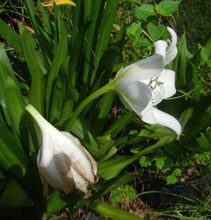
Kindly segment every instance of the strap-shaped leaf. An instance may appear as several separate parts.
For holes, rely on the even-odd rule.
[[[115,94],[114,96],[114,92],[109,92],[100,98],[98,102],[95,104],[93,106],[89,114],[90,115],[90,119],[89,120],[92,125],[92,126],[96,131],[98,135],[102,135],[101,134],[105,126],[108,121],[108,118],[111,111],[114,100]],[[98,120],[98,123],[95,123],[96,119]]]
[[[5,91],[4,86],[8,76],[12,77],[15,81],[15,73],[12,68],[6,53],[4,49],[3,44],[0,44],[0,96],[2,111],[5,118],[9,126],[11,124],[11,120],[8,112],[8,108],[6,108],[6,104]]]
[[[187,78],[186,71],[186,67],[187,51],[186,38],[184,34],[183,34],[178,43],[178,54],[175,60],[175,65],[174,69],[177,74],[176,77],[176,83],[178,88],[185,85],[187,82],[186,83]]]
[[[104,51],[107,47],[110,39],[110,35],[112,31],[113,26],[115,19],[118,7],[118,0],[107,0],[106,2],[102,20],[100,26],[99,34],[99,38],[97,39],[97,43],[95,53],[96,59],[96,63],[97,65]],[[95,80],[96,70],[93,74],[92,72],[92,82]]]
[[[87,32],[85,38],[86,36],[87,41],[84,42],[84,51],[85,61],[84,65],[83,82],[89,82],[90,72],[90,68],[92,71],[93,65],[93,61],[95,58],[94,50],[95,50],[98,38],[99,28],[100,28],[100,24],[102,17],[103,10],[104,8],[105,0],[100,0],[93,3],[93,0],[90,9],[89,15],[90,16],[86,15],[86,22],[90,22]]]
[[[11,133],[9,129],[1,122],[0,123],[0,166],[7,170],[11,169],[15,169],[12,171],[18,171],[14,174],[18,175],[22,175],[25,173],[27,160],[25,153],[24,154],[22,146],[17,136]]]
[[[140,172],[135,172],[131,173],[125,172],[125,173],[118,175],[118,176],[107,181],[103,181],[103,184],[100,184],[100,181],[96,186],[96,191],[92,198],[93,200],[99,198],[99,197],[108,193],[112,190],[127,183],[128,182],[132,181],[135,178],[140,175]]]
[[[113,136],[117,134],[123,129],[130,123],[131,123],[134,117],[134,114],[132,112],[128,112],[130,113],[127,113],[123,115],[114,122],[111,125],[106,131],[104,134],[105,135],[111,135]]]
[[[61,66],[66,63],[68,58],[67,53],[68,46],[67,31],[65,27],[63,19],[61,14],[60,11],[58,15],[59,35],[59,41],[55,51],[54,57],[52,63],[48,77],[47,81],[46,96],[46,111],[49,118],[50,114],[50,110],[52,106],[52,98],[54,82],[57,77],[59,74]]]
[[[99,163],[99,176],[106,180],[116,177],[123,169],[131,163],[137,160],[137,156],[132,156],[134,157],[128,156],[123,156],[118,155],[114,156],[108,160],[104,162]]]
[[[50,62],[49,59],[52,57],[53,53],[51,45],[51,39],[49,35],[40,24],[42,24],[42,22],[39,15],[37,14],[36,9],[36,8],[33,1],[29,0],[25,0],[24,3],[26,7],[28,13],[34,30],[38,39],[40,45],[43,53],[45,55],[45,59]]]
[[[73,126],[72,126],[70,131],[78,137],[79,137],[79,139],[84,141],[85,142],[85,146],[90,153],[94,156],[97,154],[98,149],[98,145],[96,139],[96,138],[92,129],[91,128],[91,127],[84,118],[80,117],[82,118],[75,120]],[[64,127],[68,127],[68,122],[64,125],[67,125]]]
[[[62,197],[60,192],[59,191],[55,191],[51,193],[47,200],[47,212],[49,215],[53,215],[57,214],[65,207],[66,203]]]
[[[5,99],[6,107],[10,117],[14,130],[19,136],[20,133],[20,123],[23,111],[24,111],[24,101],[20,91],[20,89],[14,81],[10,76],[8,76],[5,82],[5,88],[4,86],[5,94]]]
[[[21,25],[19,27],[21,40],[21,44],[23,49],[23,54],[29,70],[29,72],[32,78],[32,81],[31,85],[29,98],[32,105],[36,107],[36,108],[39,112],[43,113],[44,103],[44,93],[45,95],[44,88],[44,74],[46,74],[46,70],[44,65],[44,61],[42,56],[36,49],[36,43],[29,32],[28,32],[26,28]]]
[[[130,213],[121,209],[115,208],[107,204],[99,203],[90,203],[89,207],[94,211],[102,215],[110,218],[114,220],[142,220],[145,218],[140,218],[142,217]]]
[[[0,20],[0,36],[4,38],[21,56],[22,54],[22,50],[21,46],[20,39],[19,35],[1,19]]]
[[[10,206],[14,207],[25,206],[33,206],[34,204],[34,203],[31,199],[27,193],[16,181],[17,180],[12,180],[8,185],[7,187],[0,198],[0,206]]]
[[[66,81],[65,75],[61,74],[56,78],[54,85],[54,88],[52,92],[52,100],[50,116],[50,121],[57,121],[59,120],[64,107],[64,103],[66,98],[67,90],[66,85],[67,79]],[[71,113],[69,110],[69,114]],[[61,73],[63,73],[62,70]]]
[[[80,59],[78,58],[82,57],[81,49],[83,48],[83,44],[85,39],[85,35],[87,27],[85,27],[84,22],[84,14],[85,2],[82,0],[77,0],[77,5],[74,11],[73,21],[73,25],[71,37],[70,50],[70,69],[69,73],[70,79],[70,84],[74,87],[79,79],[79,69],[77,69],[77,66]],[[82,66],[84,65],[82,60]]]

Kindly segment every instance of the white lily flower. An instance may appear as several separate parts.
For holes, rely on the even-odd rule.
[[[156,106],[159,103],[164,99],[166,99],[170,97],[176,93],[175,82],[175,71],[165,69],[165,65],[172,61],[177,55],[177,50],[176,46],[177,42],[177,36],[173,29],[168,27],[167,29],[171,35],[173,41],[167,40],[168,41],[160,40],[155,43],[155,55],[137,62],[126,67],[118,72],[115,78],[116,82],[115,90],[120,93],[129,106],[141,117],[144,122],[151,124],[160,124],[170,128],[176,132],[178,136],[178,138],[181,133],[181,126],[179,122],[172,116],[168,114],[157,109]]]
[[[26,110],[31,114],[38,124],[41,130],[42,134],[42,145],[39,151],[37,160],[38,168],[41,179],[49,184],[53,187],[66,193],[68,193],[72,191],[76,188],[84,192],[86,197],[90,194],[87,188],[89,183],[95,183],[97,180],[97,163],[85,148],[81,144],[79,140],[68,132],[59,131],[40,115],[40,114],[32,105],[27,105]]]

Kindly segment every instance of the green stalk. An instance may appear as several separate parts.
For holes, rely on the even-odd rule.
[[[85,107],[92,101],[102,95],[110,91],[114,88],[116,80],[111,80],[109,83],[97,90],[91,94],[84,100],[82,102],[78,107],[74,113],[73,114],[68,126],[67,125],[67,130],[70,130],[73,124],[76,119],[80,114]]]
[[[138,157],[140,157],[141,156],[152,152],[158,148],[163,146],[167,144],[172,142],[175,138],[174,136],[166,136],[168,137],[164,137],[162,138],[154,144],[150,146],[149,146],[146,148],[137,153]]]
[[[131,69],[129,69],[127,71],[121,70],[119,71],[124,71],[120,73],[119,76],[114,78],[115,79],[110,80],[110,82],[101,88],[97,90],[90,95],[81,103],[73,114],[67,127],[67,130],[70,130],[74,122],[79,115],[86,106],[92,101],[102,95],[114,89],[121,93],[122,92],[118,91],[118,87],[116,87],[116,85],[118,82],[120,80],[126,76],[126,75],[130,73]]]

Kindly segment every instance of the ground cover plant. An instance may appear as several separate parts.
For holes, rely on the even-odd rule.
[[[5,1],[1,5],[0,32],[0,209],[0,219],[91,219],[103,217],[113,219],[208,219],[211,215],[210,198],[211,172],[210,85],[211,45],[210,36],[204,37],[201,45],[193,46],[189,51],[185,34],[181,33],[176,41],[177,20],[182,2],[169,0],[159,1],[78,0],[74,2],[66,0],[45,1]]]

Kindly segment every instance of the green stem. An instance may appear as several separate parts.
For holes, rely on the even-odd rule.
[[[166,136],[168,137],[164,137],[158,141],[154,144],[147,147],[139,152],[131,158],[131,163],[135,161],[141,157],[142,156],[150,153],[154,151],[158,148],[160,148],[167,144],[173,142],[171,141],[175,140],[175,137],[174,136],[170,137],[172,136]]]
[[[188,92],[183,94],[179,96],[167,98],[167,100],[177,99],[181,98],[185,96],[187,96],[200,87],[198,86],[196,86],[196,87]],[[182,93],[183,91],[182,90],[178,90],[178,92]]]
[[[175,138],[174,136],[166,136],[168,137],[164,137],[162,138],[154,144],[150,146],[149,146],[137,153],[137,158],[140,158],[140,156],[151,153],[152,152],[158,148],[159,148],[167,144],[172,142]]]
[[[74,122],[79,115],[86,106],[92,101],[102,95],[110,91],[114,88],[115,80],[111,80],[109,83],[97,90],[91,94],[84,100],[82,102],[78,107],[75,112],[74,112],[70,121],[67,127],[67,130],[70,130]]]

